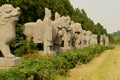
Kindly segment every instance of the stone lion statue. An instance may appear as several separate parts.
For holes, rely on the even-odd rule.
[[[13,53],[12,55],[9,47],[9,44],[14,40],[16,35],[15,34],[15,27],[16,23],[19,19],[20,12],[20,8],[18,7],[14,8],[11,4],[5,4],[1,6],[0,9],[0,49],[4,57],[14,57]]]

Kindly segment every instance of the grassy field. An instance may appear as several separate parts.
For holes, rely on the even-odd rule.
[[[81,65],[76,67],[76,68],[70,70],[69,73],[69,78],[68,76],[66,80],[120,80],[120,45],[116,45],[116,48],[112,50],[108,50],[103,52],[100,56],[93,59],[90,63]]]

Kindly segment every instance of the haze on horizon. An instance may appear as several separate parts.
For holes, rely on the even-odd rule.
[[[120,0],[69,0],[75,9],[76,8],[80,8],[80,10],[83,9],[85,10],[89,18],[91,18],[95,23],[99,23],[98,22],[102,24],[106,29],[108,33],[112,33],[117,31],[120,30],[120,8],[119,10],[120,6]]]

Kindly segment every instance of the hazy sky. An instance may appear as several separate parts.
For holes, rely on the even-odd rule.
[[[95,23],[99,23],[98,22],[102,24],[107,30],[109,33],[110,33],[120,30],[120,0],[69,0],[73,6],[74,8],[78,8],[83,9],[85,10],[89,18],[90,17]]]

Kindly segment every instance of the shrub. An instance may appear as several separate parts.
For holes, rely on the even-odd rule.
[[[99,45],[94,45],[96,46],[89,46],[81,49],[77,49],[70,51],[64,52],[55,56],[47,56],[39,58],[32,58],[28,59],[28,58],[24,60],[21,64],[16,67],[9,70],[1,70],[0,73],[0,80],[55,80],[56,76],[59,75],[65,75],[67,71],[71,68],[76,67],[74,66],[78,63],[87,63],[91,60],[96,56],[100,55],[103,51],[109,49],[113,49],[114,47],[103,46]]]

